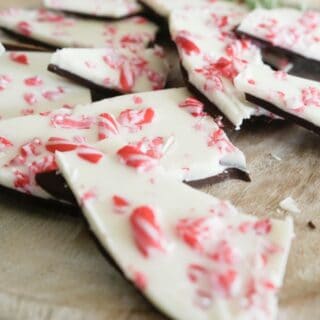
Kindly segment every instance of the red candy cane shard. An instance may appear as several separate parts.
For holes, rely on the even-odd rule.
[[[255,232],[259,235],[266,235],[270,233],[272,229],[272,225],[270,219],[263,219],[265,220],[261,220],[257,221],[254,225],[254,228]]]
[[[10,53],[10,59],[15,62],[20,64],[27,65],[29,64],[29,61],[27,55],[22,53],[21,53],[14,52]]]
[[[152,251],[165,251],[165,239],[163,231],[160,226],[159,222],[157,220],[156,215],[153,209],[147,206],[142,206],[135,209],[132,213],[130,217],[130,222],[135,242],[139,250],[145,257],[149,257]]]
[[[90,129],[93,124],[93,119],[89,117],[82,117],[76,118],[71,116],[67,114],[55,114],[51,119],[51,125],[55,127],[58,127],[66,129]]]
[[[22,21],[17,24],[17,28],[20,33],[26,36],[30,36],[32,34],[32,30],[31,26],[28,22],[24,21]]]
[[[141,129],[142,126],[148,124],[152,123],[153,120],[155,116],[155,111],[151,108],[147,108],[143,109],[137,110],[132,109],[128,109],[121,112],[118,118],[118,122],[122,125],[129,128],[136,129]]]
[[[36,94],[30,93],[25,93],[24,95],[24,99],[27,104],[29,105],[33,105],[37,103],[38,101],[35,95]]]
[[[189,97],[184,101],[179,104],[179,107],[185,110],[195,117],[203,116],[205,115],[204,110],[203,112],[204,107],[203,103],[196,99],[191,97]]]
[[[98,138],[99,140],[103,140],[108,138],[112,135],[116,135],[119,134],[119,130],[117,122],[113,115],[106,113],[102,113],[98,118]]]
[[[103,153],[94,148],[90,146],[80,146],[77,151],[77,155],[81,158],[85,160],[94,164],[98,163],[103,157],[104,156]]]
[[[145,291],[147,287],[147,278],[145,274],[140,272],[135,272],[134,274],[133,281],[136,287],[142,291]]]
[[[0,136],[0,152],[8,148],[13,146],[13,145],[7,138],[3,137]]]
[[[47,151],[54,153],[57,151],[64,152],[75,150],[78,146],[78,144],[70,141],[66,139],[58,137],[50,137],[47,142],[45,147]]]
[[[194,219],[190,218],[188,219],[182,219],[177,223],[176,228],[176,232],[179,238],[180,238],[184,241],[186,245],[197,251],[202,252],[205,250],[203,245],[205,241],[210,235],[210,225],[207,218],[200,218]]]
[[[127,210],[130,205],[128,201],[124,198],[120,196],[116,195],[115,194],[112,198],[113,207],[115,212],[123,214]]]
[[[132,91],[134,84],[134,75],[129,64],[130,63],[123,63],[120,67],[120,77],[119,79],[121,90],[122,91],[126,93],[128,93]]]
[[[24,81],[24,83],[28,86],[41,86],[43,84],[43,80],[38,76],[36,76],[34,77],[26,78]]]
[[[121,162],[130,167],[132,167],[136,169],[141,172],[145,172],[150,170],[154,168],[154,167],[158,165],[158,160],[141,151],[138,147],[132,145],[128,145],[118,150],[117,154],[119,157]]]
[[[200,50],[198,46],[191,40],[187,37],[183,35],[180,35],[176,37],[175,41],[180,48],[188,55],[191,55],[192,53],[196,54],[200,54],[201,51]]]

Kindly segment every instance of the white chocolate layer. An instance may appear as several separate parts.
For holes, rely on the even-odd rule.
[[[165,85],[169,70],[169,67],[163,52],[162,48],[150,49],[143,49],[136,51],[132,51],[125,49],[110,48],[103,49],[62,49],[53,54],[50,63],[55,65],[62,69],[90,82],[101,87],[118,91],[122,93],[139,92],[163,89]]]
[[[100,123],[100,132],[109,137],[101,143],[102,150],[109,154],[118,152],[113,147],[114,132],[129,144],[138,145],[140,150],[149,153],[161,154],[155,157],[165,170],[178,179],[188,181],[199,180],[219,175],[229,168],[236,168],[246,171],[246,162],[243,153],[232,144],[222,129],[214,122],[212,118],[203,113],[202,104],[198,101],[190,98],[190,93],[184,88],[180,88],[122,96],[101,101],[88,106],[80,107],[74,110],[74,115],[91,116],[98,116],[104,113],[111,115],[116,124],[111,125],[109,120],[109,130],[105,130],[106,123]],[[143,125],[137,125],[146,115],[147,110],[153,113],[153,119],[144,120]],[[137,165],[137,170],[141,169]]]
[[[61,108],[64,106],[73,107],[79,104],[86,104],[91,102],[91,95],[89,90],[74,84],[74,83],[52,74],[46,70],[49,63],[51,55],[50,53],[30,52],[17,52],[13,51],[2,54],[0,58],[0,115],[1,119],[16,117],[26,115],[35,114]]]
[[[247,6],[222,1],[218,1],[201,8],[190,8],[182,10],[177,10],[170,16],[170,29],[172,38],[177,45],[183,66],[187,73],[189,82],[204,95],[239,129],[244,120],[256,115],[261,115],[256,110],[255,106],[246,101],[244,95],[234,87],[233,80],[235,76],[250,64],[262,64],[261,51],[249,41],[241,40],[236,39],[232,31],[242,20],[248,12]]]
[[[136,0],[83,0],[79,1],[75,0],[44,0],[44,4],[47,8],[52,9],[66,11],[73,13],[77,13],[95,16],[111,18],[120,18],[137,13],[141,11],[141,7]]]
[[[238,30],[256,38],[260,39],[287,50],[291,51],[304,57],[320,61],[320,13],[316,11],[301,11],[293,9],[283,8],[270,10],[262,9],[257,9],[248,14],[241,23]]]
[[[61,14],[43,9],[34,10],[10,8],[0,11],[0,26],[14,32],[49,45],[60,48],[65,47],[102,48],[106,46],[135,47],[144,47],[154,40],[158,29],[156,25],[141,17],[134,17],[114,22],[95,21],[86,19],[68,17]]]
[[[179,320],[275,320],[277,312],[277,300],[276,295],[282,284],[291,241],[293,237],[293,224],[290,218],[284,221],[266,219],[262,220],[240,213],[230,204],[195,190],[164,175],[158,170],[142,174],[126,167],[115,157],[104,156],[98,163],[92,163],[82,158],[75,152],[57,154],[59,167],[77,199],[93,232],[107,252],[112,257],[128,279],[132,281],[153,304],[169,317]]]
[[[289,75],[281,71],[275,71],[267,66],[255,66],[247,68],[243,73],[242,71],[235,80],[236,87],[243,92],[247,93],[266,101],[274,105],[278,108],[284,111],[320,127],[320,86],[319,82],[309,80]]]

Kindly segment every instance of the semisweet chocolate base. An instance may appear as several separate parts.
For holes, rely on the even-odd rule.
[[[320,135],[320,127],[314,124],[309,121],[296,116],[279,108],[275,105],[269,102],[262,99],[256,97],[250,94],[246,93],[246,98],[249,102],[260,105],[260,106],[269,111],[281,117],[289,120],[299,125]]]
[[[54,64],[49,64],[48,67],[48,71],[52,72],[58,75],[73,81],[96,92],[105,98],[109,98],[119,96],[125,94],[118,91],[101,86],[87,79],[81,77],[64,69],[63,69],[58,66]]]
[[[58,13],[62,13],[75,18],[80,18],[90,20],[97,20],[107,22],[115,22],[127,19],[136,16],[143,16],[143,10],[139,11],[126,15],[119,17],[114,17],[106,15],[96,15],[87,13],[83,13],[70,10],[63,9],[59,10],[61,9],[48,8],[48,10]]]
[[[36,181],[39,186],[48,193],[59,200],[67,201],[72,204],[76,204],[76,200],[67,184],[67,183],[63,176],[57,171],[49,171],[51,172],[38,173],[35,178]],[[246,172],[236,168],[231,168],[224,171],[224,172],[218,175],[198,180],[185,182],[187,184],[192,187],[196,188],[200,188],[205,186],[219,183],[229,179],[233,179],[240,180],[247,182],[251,181],[249,174]]]
[[[59,200],[65,201],[75,206],[77,203],[76,199],[71,191],[68,186],[63,176],[57,171],[50,171],[46,172],[40,173],[35,176],[35,180],[38,185],[49,194],[55,198]]]
[[[263,49],[268,49],[269,51],[282,56],[287,57],[289,61],[293,63],[294,67],[289,72],[289,74],[298,76],[313,80],[320,81],[320,61],[310,58],[308,58],[302,55],[289,50],[279,46],[276,46],[269,42],[256,37],[249,34],[241,31],[235,28],[235,32],[238,37],[243,38],[251,39],[255,44]]]
[[[48,44],[48,43],[37,40],[34,39],[23,35],[8,29],[4,28],[5,27],[0,27],[0,28],[3,32],[7,34],[14,39],[34,46],[43,48],[43,49],[51,52],[57,50],[55,49],[59,49],[59,47],[52,45]]]

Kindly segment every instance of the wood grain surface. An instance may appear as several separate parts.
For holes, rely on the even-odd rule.
[[[33,199],[0,188],[0,320],[56,320],[100,319],[125,320],[164,320],[108,263],[99,252],[87,229],[78,210]],[[244,211],[262,217],[284,218],[287,214],[278,208],[279,201],[291,195],[298,203],[303,213],[294,215],[296,236],[290,256],[286,277],[285,285],[280,294],[280,311],[279,320],[320,320],[320,203],[319,199],[320,185],[320,141],[319,137],[299,127],[286,123],[271,124],[262,122],[250,124],[240,132],[231,134],[232,141],[245,152],[253,182],[228,181],[202,190],[218,197],[230,199],[233,203]],[[35,1],[0,0],[0,7],[19,4],[30,6],[39,3]],[[307,225],[310,220],[316,225],[316,230],[311,230]],[[281,161],[276,160],[274,156],[281,157]]]

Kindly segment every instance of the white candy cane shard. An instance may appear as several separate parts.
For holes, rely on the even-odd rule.
[[[92,16],[98,17],[115,18],[122,18],[140,12],[142,8],[141,7],[136,0],[113,0],[109,1],[101,0],[83,0],[79,1],[73,0],[44,0],[44,5],[49,9],[60,10],[72,13],[77,13]]]
[[[0,11],[0,26],[5,29],[25,37],[56,48],[69,47],[92,48],[102,48],[108,46],[113,46],[131,48],[140,48],[145,47],[154,40],[158,27],[144,18],[138,16],[113,22],[106,22],[66,16],[60,13],[43,9],[34,9],[10,8]]]
[[[64,152],[74,150],[78,150],[82,155],[90,161],[98,160],[99,155],[86,156],[84,150],[84,146],[89,143],[94,143],[98,141],[95,120],[87,117],[71,116],[70,110],[63,109],[44,115],[34,115],[4,120],[0,121],[0,184],[5,187],[14,189],[27,194],[48,199],[52,197],[36,184],[35,176],[40,173],[57,170],[55,155],[56,151]]]
[[[229,203],[195,190],[169,177],[157,169],[140,174],[124,165],[117,157],[106,155],[96,164],[81,159],[75,151],[57,154],[59,168],[82,208],[84,214],[94,234],[128,279],[132,281],[153,304],[169,317],[178,320],[232,320],[275,320],[277,315],[277,295],[283,283],[284,274],[293,233],[292,219],[281,221],[269,219],[260,219],[240,213]]]
[[[235,80],[235,84],[238,90],[250,95],[249,100],[256,100],[260,102],[263,107],[285,118],[288,118],[305,127],[320,134],[320,86],[318,82],[289,75],[281,71],[275,71],[267,66],[251,66],[239,74]]]
[[[71,76],[72,78],[76,77],[81,82],[85,81],[87,85],[102,91],[109,89],[122,93],[141,92],[163,89],[165,85],[169,69],[163,50],[159,47],[152,49],[130,50],[110,47],[105,49],[62,49],[53,54],[50,63],[50,70],[59,74],[62,72],[65,77]]]
[[[47,112],[61,107],[72,108],[76,105],[91,103],[91,98],[90,91],[58,76],[52,74],[47,71],[47,66],[50,60],[51,53],[10,51],[5,53],[0,56],[0,118],[3,119]]]
[[[174,11],[170,17],[170,30],[172,38],[175,42],[178,48],[183,68],[185,69],[189,81],[191,85],[208,99],[233,123],[236,128],[240,128],[243,121],[253,116],[261,116],[254,105],[246,101],[244,95],[235,88],[233,81],[237,74],[246,68],[249,64],[262,64],[261,51],[254,45],[250,41],[237,39],[233,32],[234,28],[241,22],[248,12],[247,6],[228,2],[217,1],[209,5],[198,7],[191,7]]]
[[[291,197],[288,197],[284,199],[279,203],[280,208],[289,212],[298,214],[302,212],[301,211],[298,206],[295,200]]]
[[[304,11],[286,8],[280,8],[271,10],[263,9],[257,9],[248,14],[242,21],[238,29],[240,32],[268,43],[272,46],[276,46],[309,59],[320,61],[320,44],[319,40],[320,34],[320,13],[317,11]]]
[[[203,110],[203,105],[197,100],[184,88],[179,88],[122,96],[105,100],[86,106],[74,108],[74,115],[83,116],[99,117],[99,137],[101,150],[108,154],[117,154],[128,165],[142,171],[160,164],[168,173],[181,180],[192,181],[210,178],[221,174],[228,169],[235,168],[246,171],[246,162],[243,153],[231,143],[225,132]],[[126,143],[120,148],[115,147],[113,141],[119,135]]]

